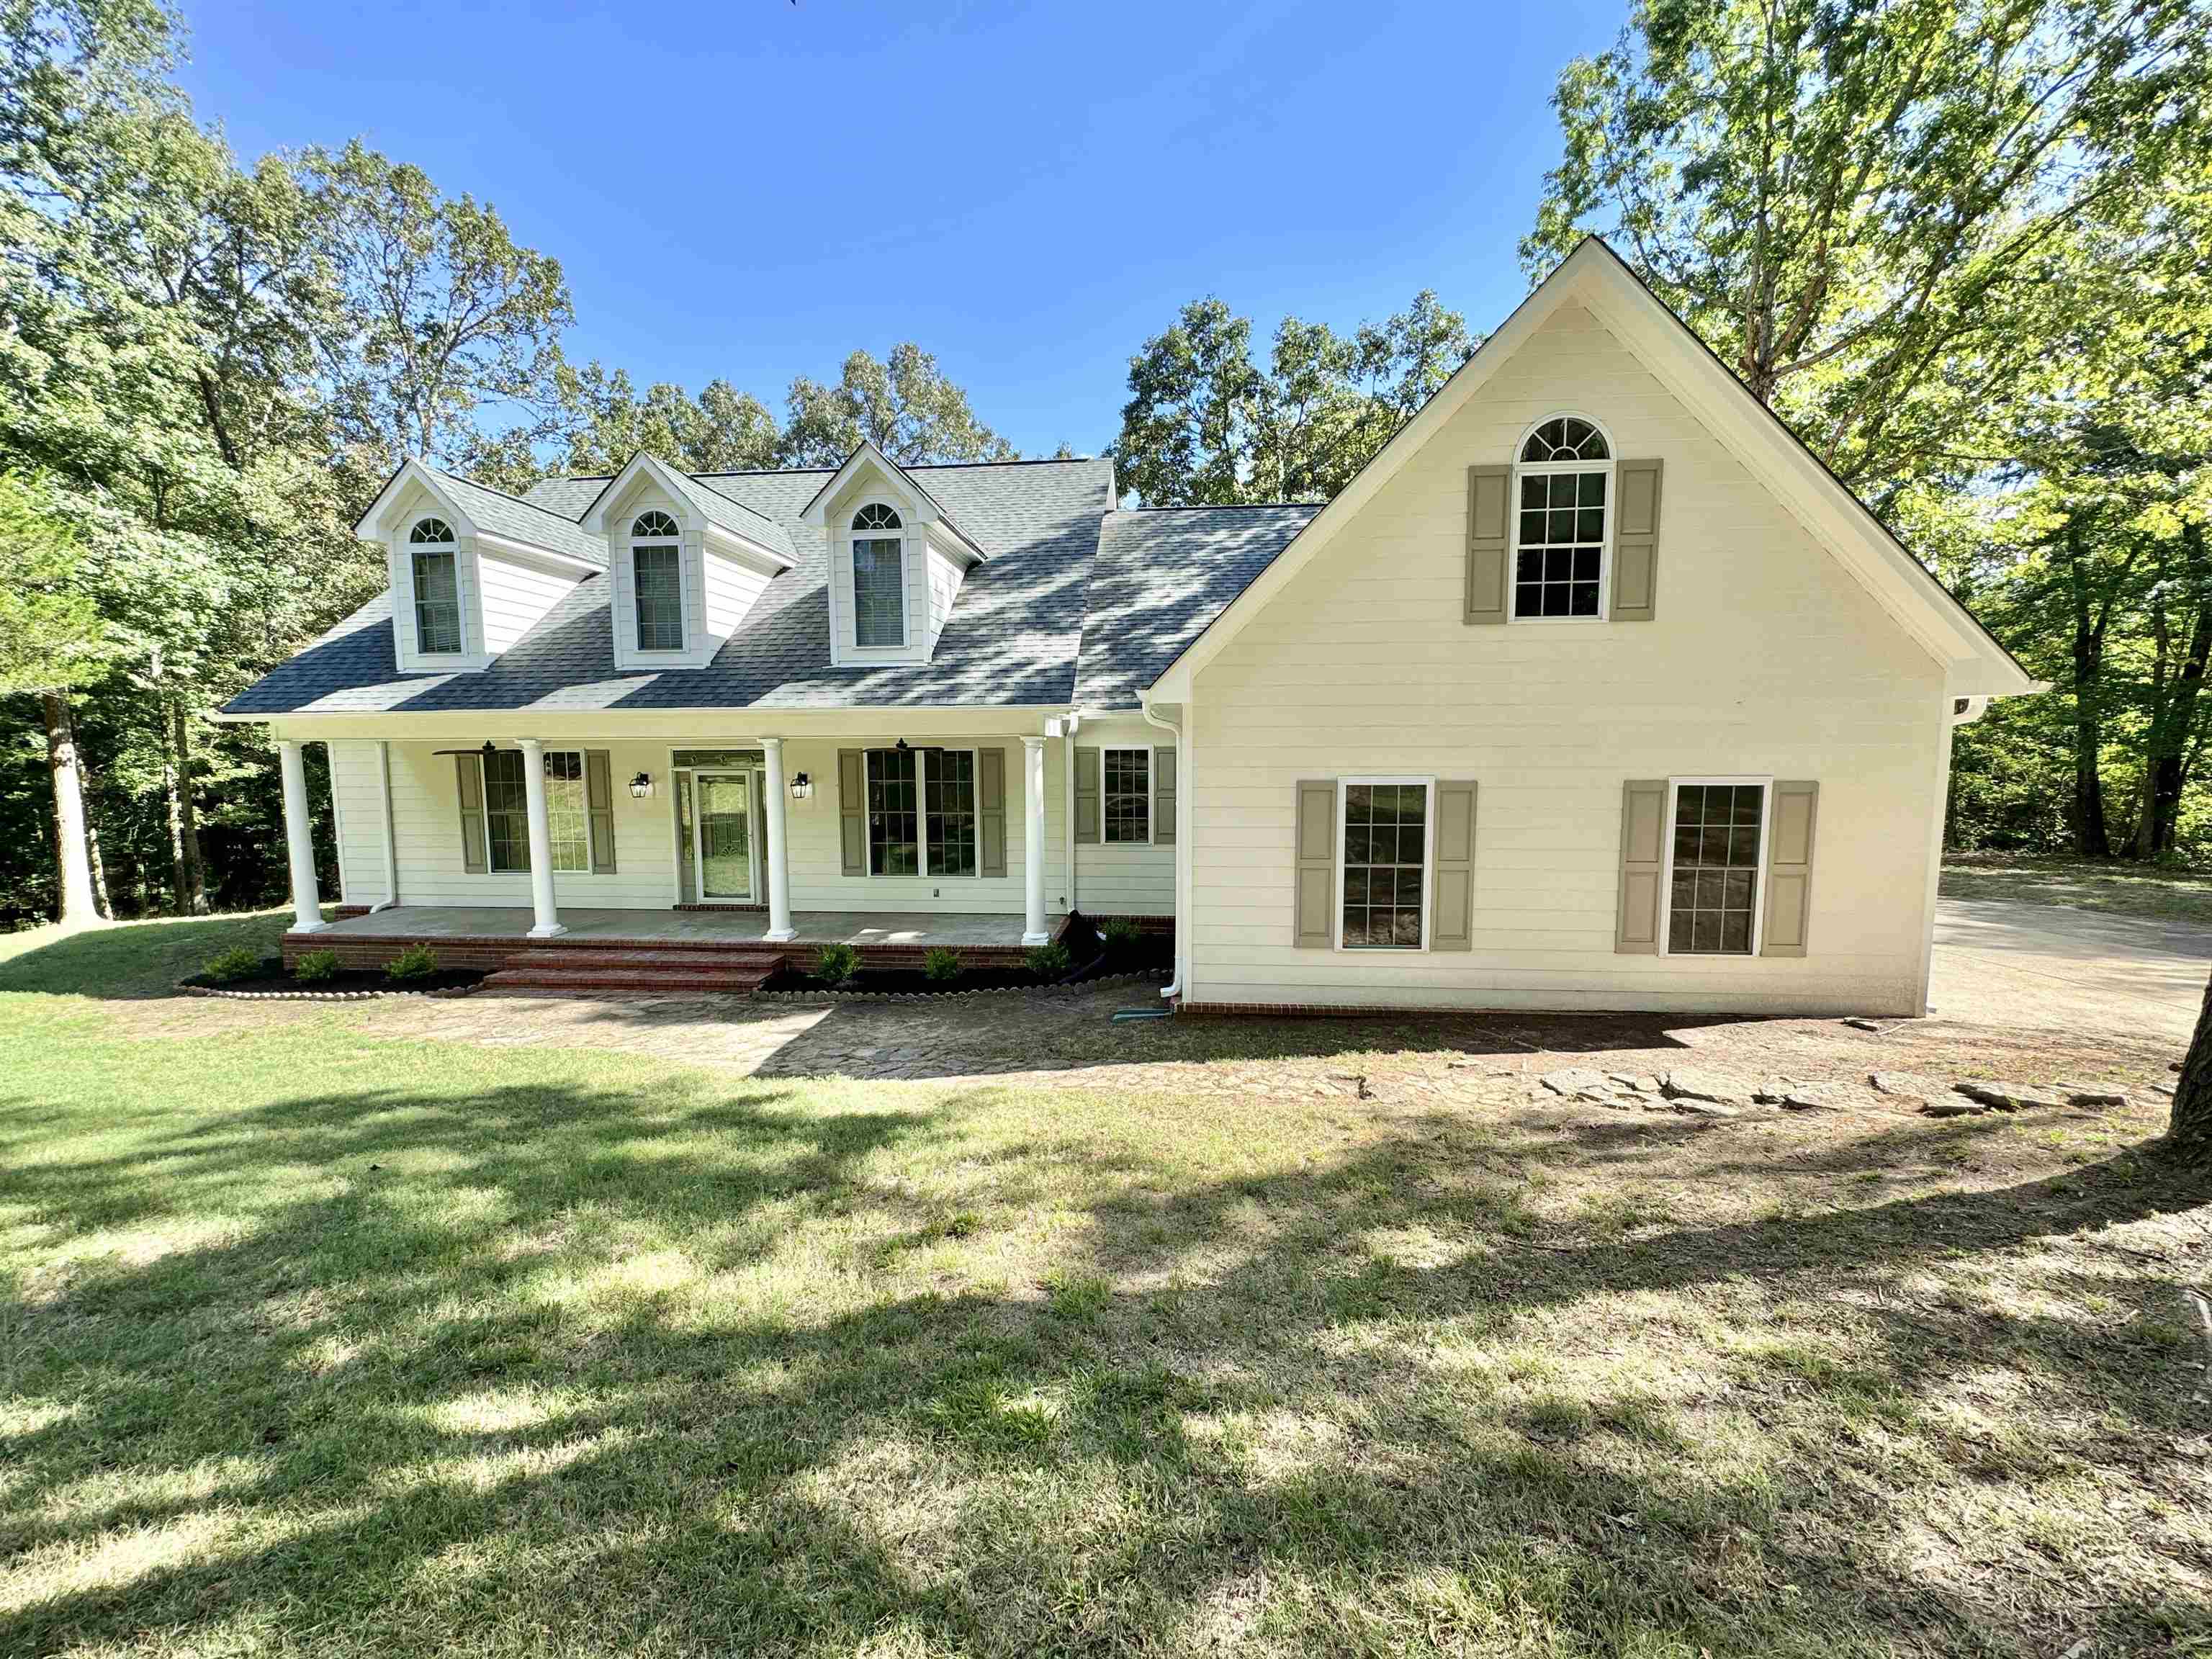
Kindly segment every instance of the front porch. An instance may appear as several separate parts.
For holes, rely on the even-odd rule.
[[[803,968],[825,944],[851,944],[866,967],[916,966],[928,949],[951,947],[971,966],[1014,966],[1025,958],[1024,916],[880,911],[796,911],[791,916],[794,938],[773,940],[767,911],[569,908],[560,913],[564,931],[553,937],[533,936],[534,912],[525,907],[404,906],[343,917],[311,932],[288,931],[281,946],[288,966],[308,951],[331,950],[346,967],[379,967],[410,944],[429,945],[443,967],[492,969],[496,988],[750,991],[786,963]],[[1059,939],[1068,920],[1064,914],[1048,916],[1048,936]]]

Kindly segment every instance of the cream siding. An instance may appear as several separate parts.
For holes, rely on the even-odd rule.
[[[703,557],[703,594],[707,633],[715,650],[733,634],[771,580],[766,572],[708,550]]]
[[[932,653],[948,619],[963,576],[963,566],[933,544],[927,549],[928,592],[927,647]]]
[[[384,846],[381,793],[377,775],[378,749],[374,741],[338,741],[327,744],[337,834],[341,884],[340,903],[374,904],[385,897]]]
[[[1175,906],[1175,846],[1157,842],[1158,817],[1154,820],[1155,840],[1152,844],[1079,843],[1075,848],[1078,906],[1088,915],[1172,916]],[[1173,748],[1173,735],[1141,719],[1103,719],[1092,716],[1085,718],[1075,740],[1078,747],[1141,746],[1153,749]],[[1062,788],[1064,780],[1048,778],[1048,788]]]
[[[1942,671],[1586,309],[1564,307],[1197,678],[1193,758],[1194,910],[1188,994],[1196,1001],[1819,1012],[1916,1012],[1923,995],[1927,881],[1944,723]],[[1467,466],[1505,459],[1530,422],[1560,410],[1594,415],[1611,430],[1620,458],[1661,458],[1666,468],[1655,622],[1463,625]],[[1822,788],[1807,956],[1796,959],[1624,956],[1613,951],[1623,781],[1724,774],[1816,779]],[[1291,946],[1293,787],[1298,780],[1361,774],[1466,778],[1478,781],[1473,952],[1449,954],[1304,951]]]
[[[574,579],[512,557],[494,554],[479,547],[474,563],[480,592],[483,633],[486,651],[495,656],[507,651],[572,589]]]

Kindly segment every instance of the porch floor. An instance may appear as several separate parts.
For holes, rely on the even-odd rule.
[[[836,942],[854,945],[1021,948],[1024,920],[1018,915],[952,915],[921,912],[800,910],[793,913],[794,947]],[[561,942],[680,940],[740,943],[761,940],[769,927],[767,911],[693,911],[563,908],[559,917],[566,930]],[[332,922],[314,937],[320,940],[354,939],[525,939],[533,920],[528,908],[404,906]],[[1066,917],[1063,912],[1047,915],[1047,934],[1056,937]]]

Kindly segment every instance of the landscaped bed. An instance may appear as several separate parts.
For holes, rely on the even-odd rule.
[[[328,951],[308,951],[289,967],[278,955],[257,956],[245,947],[234,947],[210,958],[200,972],[179,981],[179,989],[204,996],[305,1000],[352,1000],[368,996],[401,994],[459,995],[475,990],[486,975],[486,969],[441,967],[429,946],[414,945],[398,951],[391,962],[371,968],[347,967]]]
[[[1072,915],[1055,941],[1029,951],[1023,964],[970,963],[951,947],[932,949],[917,965],[870,967],[852,946],[823,946],[802,965],[786,965],[760,987],[763,994],[839,997],[936,995],[1079,986],[1115,977],[1137,977],[1169,969],[1172,937],[1147,932],[1116,919],[1100,929],[1079,915]]]

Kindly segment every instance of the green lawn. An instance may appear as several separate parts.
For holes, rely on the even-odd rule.
[[[277,917],[0,942],[0,1654],[1348,1653],[1690,1656],[2212,1651],[2212,1538],[2193,1327],[2175,1285],[2207,1266],[2205,1189],[2130,1151],[2149,1120],[1778,1121],[1767,1129],[1337,1094],[1294,1100],[1015,1081],[750,1080],[629,1054],[380,1037],[376,1009],[153,1000],[222,943],[274,937]]]
[[[1942,896],[1964,899],[2001,899],[2075,906],[2123,915],[2212,924],[2212,872],[2142,865],[2124,860],[2101,861],[2008,854],[1947,854],[1940,884]]]

